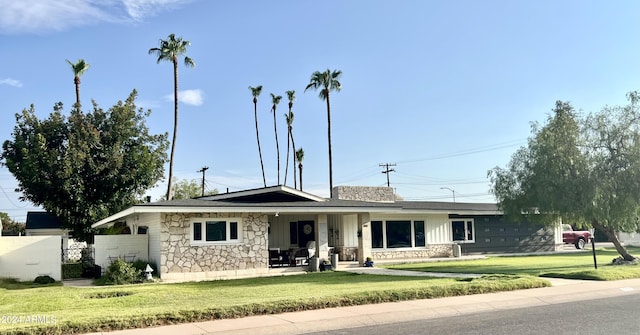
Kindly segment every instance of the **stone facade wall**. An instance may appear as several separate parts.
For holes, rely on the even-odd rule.
[[[396,198],[392,187],[377,187],[355,186],[338,186],[333,188],[331,196],[333,199],[361,201],[382,202],[394,202]]]
[[[199,280],[241,277],[257,275],[268,272],[267,219],[266,215],[238,214],[224,213],[220,214],[182,213],[164,214],[161,224],[161,261],[159,265],[162,279],[185,280]],[[242,218],[241,230],[242,242],[230,244],[197,246],[192,246],[190,240],[190,218],[228,218],[230,217]]]
[[[371,257],[375,260],[382,260],[405,259],[423,258],[442,257],[453,257],[453,244],[430,244],[427,248],[423,249],[402,250],[384,249],[373,249]]]
[[[339,260],[342,261],[356,261],[357,259],[357,252],[358,248],[356,247],[352,247],[339,246],[335,247],[334,251],[339,254]]]

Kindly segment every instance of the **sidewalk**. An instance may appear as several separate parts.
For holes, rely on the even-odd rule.
[[[422,319],[436,318],[535,306],[556,304],[640,293],[640,279],[604,282],[582,281],[547,278],[553,283],[552,287],[477,295],[386,303],[369,305],[333,308],[309,311],[249,317],[238,319],[219,320],[150,328],[125,330],[105,333],[92,333],[91,335],[105,334],[110,335],[171,335],[175,334],[188,335],[202,335],[213,334],[217,335],[300,334],[344,328],[351,328]]]

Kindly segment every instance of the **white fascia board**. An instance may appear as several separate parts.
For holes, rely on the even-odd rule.
[[[442,214],[463,215],[503,215],[503,213],[499,211],[492,211],[470,210],[405,210],[400,213],[407,214]]]

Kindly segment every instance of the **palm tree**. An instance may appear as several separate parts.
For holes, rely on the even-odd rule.
[[[174,123],[169,168],[168,184],[166,198],[169,202],[172,198],[171,193],[172,188],[174,156],[178,124],[178,58],[186,53],[187,49],[190,45],[190,41],[183,41],[181,37],[176,37],[173,33],[168,36],[167,40],[159,39],[159,47],[149,49],[148,53],[157,56],[157,63],[164,61],[172,62],[173,66],[174,88]],[[190,57],[184,56],[184,64],[189,67],[194,67],[195,63]]]
[[[260,86],[254,87],[248,86],[252,93],[254,106],[254,114],[256,134],[258,148],[261,167],[264,187],[266,188],[266,180],[264,167],[260,144],[258,127],[257,106],[257,99],[260,94],[262,89],[262,85],[258,85]]]
[[[276,112],[277,106],[281,100],[283,96],[276,96],[272,93],[271,92],[272,104],[272,108],[275,137],[277,154],[277,185],[280,185],[280,160],[279,147],[277,129],[276,116]]]
[[[300,191],[302,191],[302,184],[303,186],[302,179],[302,174],[303,166],[302,162],[304,158],[304,150],[301,148],[295,152],[295,156],[298,162],[299,173],[300,181]]]
[[[91,64],[86,63],[83,59],[79,59],[75,64],[67,59],[66,61],[71,67],[74,74],[74,80],[76,96],[76,105],[80,106],[80,77],[87,71]]]
[[[320,89],[319,96],[321,99],[326,101],[328,125],[328,144],[329,166],[329,177],[330,195],[333,188],[332,154],[331,133],[330,95],[330,91],[334,91],[339,92],[341,89],[341,85],[339,81],[342,71],[337,70],[331,71],[328,69],[323,72],[316,71],[311,75],[310,83],[306,86],[305,90],[312,88],[315,90]]]
[[[288,114],[284,114],[287,125],[288,130],[287,151],[286,165],[284,182],[286,186],[288,171],[288,165],[290,150],[290,143],[292,147],[294,154],[293,164],[294,180],[294,188],[297,188],[296,172],[295,155],[296,150],[292,132],[292,124],[294,120],[294,115],[292,111],[293,103],[295,100],[295,90],[285,91],[289,101],[289,110]]]

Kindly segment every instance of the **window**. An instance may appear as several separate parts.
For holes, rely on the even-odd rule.
[[[236,219],[194,219],[191,224],[191,240],[192,244],[218,244],[232,242],[240,242],[239,235],[240,220]]]
[[[414,231],[415,247],[424,247],[426,246],[425,233],[425,228],[424,221],[414,221]]]
[[[383,242],[383,222],[381,221],[372,221],[371,224],[372,244],[372,248],[382,248],[384,247]]]
[[[387,248],[396,248],[411,247],[411,221],[386,221],[386,226]]]
[[[450,221],[452,226],[453,240],[454,241],[465,243],[475,243],[475,238],[474,223],[473,219],[456,219]]]
[[[426,247],[425,221],[397,220],[388,220],[386,221],[371,221],[371,236],[372,248],[399,248]]]

